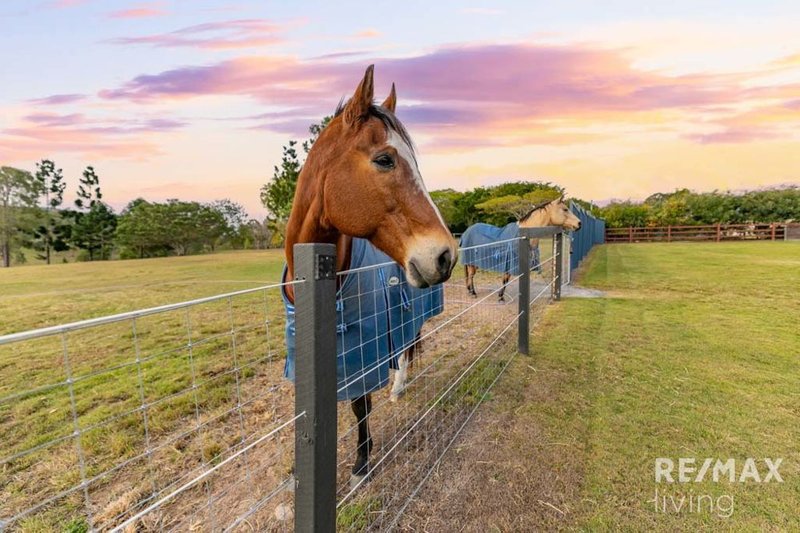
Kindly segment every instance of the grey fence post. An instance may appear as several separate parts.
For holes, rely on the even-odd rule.
[[[552,297],[555,301],[559,301],[561,298],[561,294],[563,267],[563,239],[564,235],[563,232],[555,233],[554,240],[554,275]]]
[[[520,275],[518,286],[519,287],[518,308],[519,316],[518,321],[518,350],[520,354],[529,355],[529,325],[530,303],[530,241],[528,237],[523,234],[518,243],[518,251]]]
[[[307,413],[297,420],[295,431],[295,532],[334,532],[336,523],[336,458],[337,436],[336,345],[336,246],[331,244],[296,244],[293,249],[295,278],[306,281],[295,286],[295,414]]]

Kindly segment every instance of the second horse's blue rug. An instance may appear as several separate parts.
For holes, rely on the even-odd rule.
[[[476,223],[469,227],[461,236],[461,262],[465,265],[474,265],[480,269],[489,270],[501,273],[509,273],[513,275],[519,275],[518,243],[509,239],[516,239],[520,236],[518,223],[510,223],[503,227],[499,227],[483,223]],[[532,248],[531,269],[537,272],[541,271],[539,251],[538,246]]]
[[[413,343],[426,320],[441,313],[443,309],[443,287],[439,285],[425,289],[418,289],[408,284],[403,270],[386,255],[366,240],[355,238],[352,244],[350,270],[377,265],[381,266],[347,274],[337,293],[337,399],[341,401],[354,399],[388,385],[390,367],[395,369],[399,355]],[[285,330],[287,351],[284,375],[294,382],[295,368],[295,310],[282,291],[287,317]]]

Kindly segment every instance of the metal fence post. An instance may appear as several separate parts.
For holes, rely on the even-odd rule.
[[[554,267],[554,275],[552,297],[555,301],[559,301],[561,298],[562,276],[563,270],[563,238],[564,236],[563,232],[555,233],[554,240],[555,244]]]
[[[295,532],[334,532],[336,523],[336,458],[337,436],[336,345],[336,247],[332,244],[296,244],[293,249],[295,278],[306,280],[295,286],[295,411],[297,415],[305,412],[306,416],[297,419],[295,431]]]
[[[518,242],[518,251],[520,275],[518,286],[519,287],[518,310],[519,314],[518,323],[518,350],[520,354],[529,355],[529,326],[530,304],[530,241],[528,237],[523,235]]]

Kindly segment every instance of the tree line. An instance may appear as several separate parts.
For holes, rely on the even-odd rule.
[[[625,201],[617,201],[594,210],[594,214],[604,219],[608,227],[632,227],[683,225],[737,224],[754,223],[784,223],[800,221],[800,188],[793,186],[780,187],[736,193],[716,191],[703,193],[694,192],[688,189],[682,189],[669,193],[655,193],[641,202]]]
[[[151,202],[140,198],[132,201],[118,214],[103,200],[100,178],[93,166],[87,166],[79,181],[73,205],[67,206],[64,200],[66,188],[63,172],[52,160],[46,159],[36,164],[36,171],[32,172],[8,166],[0,167],[0,255],[3,267],[28,262],[27,252],[36,254],[36,258],[50,264],[55,252],[76,251],[78,260],[107,260],[115,256],[123,259],[192,254],[215,250],[220,247],[235,248],[266,248],[273,236],[264,223],[249,218],[241,204],[226,199],[207,203],[171,199],[164,202]]]

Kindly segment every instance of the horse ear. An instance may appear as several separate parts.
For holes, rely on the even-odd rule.
[[[385,100],[381,106],[385,108],[393,113],[395,112],[397,99],[395,85],[396,84],[392,83],[390,93]]]
[[[353,96],[347,104],[343,112],[343,118],[346,125],[351,126],[359,122],[362,118],[366,116],[370,107],[373,103],[374,93],[373,73],[374,69],[374,65],[370,65],[367,69],[363,78],[357,88]]]

